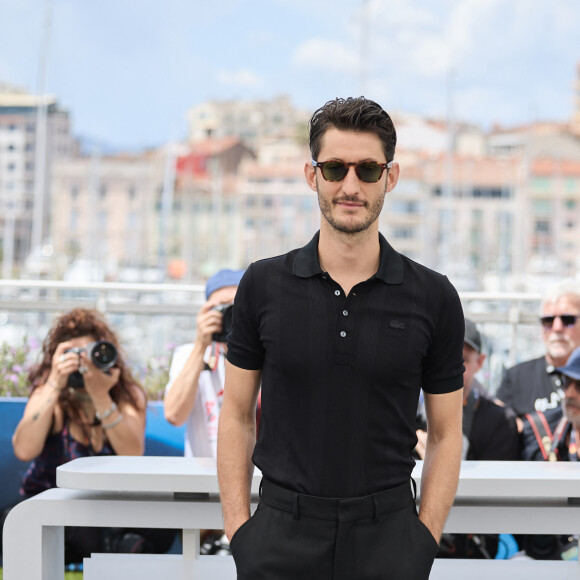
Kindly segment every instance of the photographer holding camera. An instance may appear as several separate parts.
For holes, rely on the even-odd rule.
[[[202,307],[198,315],[195,342],[180,346],[175,350],[171,364],[169,381],[166,388],[164,400],[165,419],[173,425],[180,426],[186,423],[185,446],[185,457],[215,457],[217,442],[217,424],[223,396],[224,374],[224,366],[226,351],[226,337],[231,327],[232,304],[244,270],[235,270],[223,269],[214,274],[206,283],[206,302]]]
[[[76,458],[97,455],[143,455],[145,443],[146,393],[134,378],[119,352],[117,337],[97,311],[77,308],[57,318],[44,341],[40,363],[31,370],[29,377],[31,392],[21,420],[17,426],[12,439],[15,456],[24,461],[31,461],[31,465],[24,476],[20,492],[24,499],[56,486],[56,467]],[[66,527],[65,536],[65,558],[67,562],[79,562],[93,552],[165,552],[173,542],[174,532],[170,530],[120,530]]]

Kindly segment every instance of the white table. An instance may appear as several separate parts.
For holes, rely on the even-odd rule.
[[[183,555],[138,555],[108,554],[96,555],[85,561],[85,580],[145,579],[164,577],[177,580],[210,578],[214,580],[234,580],[235,568],[231,557],[199,556],[199,529],[221,528],[222,519],[214,460],[171,457],[94,457],[75,460],[57,469],[57,487],[19,504],[8,516],[4,530],[4,580],[62,580],[64,573],[64,525],[183,528]],[[580,465],[574,463],[512,462],[463,462],[457,497],[446,526],[446,531],[460,533],[580,533]],[[464,578],[467,573],[472,580],[495,578],[527,579],[554,577],[559,580],[580,579],[577,562],[436,560],[431,576],[432,580]],[[422,465],[420,461],[413,473],[419,487]],[[253,494],[258,492],[260,476],[257,472],[253,480]]]

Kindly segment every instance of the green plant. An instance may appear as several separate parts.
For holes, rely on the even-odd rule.
[[[38,353],[39,345],[38,341],[24,337],[21,342],[15,345],[5,342],[0,345],[0,397],[27,397],[29,394],[28,375],[32,365]],[[136,379],[143,385],[149,400],[162,400],[165,388],[169,378],[170,353],[172,352],[174,345],[167,345],[166,350],[167,354],[159,356],[153,356],[148,359],[144,367],[139,368],[133,367],[132,371]]]
[[[170,360],[168,356],[153,356],[148,359],[145,368],[136,374],[145,390],[146,391],[148,400],[162,400],[169,377],[169,368]]]
[[[17,396],[28,396],[29,392],[28,381],[28,375],[32,362],[33,355],[35,355],[39,345],[36,340],[24,337],[20,343],[15,345],[5,342],[0,345],[0,396],[6,397]]]

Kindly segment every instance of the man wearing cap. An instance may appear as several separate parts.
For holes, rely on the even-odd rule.
[[[579,461],[580,421],[580,348],[576,348],[570,355],[565,365],[555,368],[562,380],[563,397],[559,407],[543,411],[534,411],[526,414],[523,423],[521,459],[536,461]],[[518,536],[519,543],[530,557],[544,560],[577,559],[577,540],[566,536],[540,535]]]
[[[501,402],[515,411],[516,415],[521,416],[534,411],[544,412],[559,407],[564,395],[561,378],[557,368],[565,365],[568,358],[574,349],[580,346],[580,286],[577,280],[566,279],[548,288],[542,301],[540,319],[545,350],[545,355],[516,365],[506,371],[496,395]]]
[[[463,377],[463,445],[462,458],[469,460],[499,460],[514,461],[519,459],[520,446],[519,437],[515,416],[512,411],[496,404],[489,398],[485,389],[474,377],[481,369],[486,357],[482,350],[482,336],[475,323],[466,317],[463,355],[465,371]],[[498,536],[487,534],[444,534],[439,553],[439,557],[470,558],[492,558],[498,547]],[[427,432],[418,429],[417,433],[418,441],[416,451],[420,458],[424,457]]]
[[[481,369],[486,357],[482,350],[482,337],[474,322],[466,318],[463,354],[465,371],[463,377],[463,434],[464,438],[463,453],[463,458],[470,460],[518,460],[520,448],[517,426],[515,416],[512,411],[496,404],[486,396],[485,391],[474,376]],[[420,457],[424,456],[426,436],[425,431],[418,431],[418,445],[416,450]]]
[[[523,433],[524,448],[522,458],[526,460],[571,461],[578,461],[578,446],[580,431],[580,347],[573,351],[565,365],[556,369],[560,373],[563,383],[562,389],[564,394],[560,407],[548,410],[544,415],[540,412],[526,414]]]
[[[237,288],[244,271],[224,269],[219,271],[206,282],[206,302],[201,308],[197,318],[197,328],[195,342],[179,346],[174,352],[164,398],[164,411],[166,420],[173,425],[180,426],[186,423],[185,457],[216,457],[217,427],[223,396],[225,354],[227,349],[225,342],[217,342],[211,338],[223,329],[223,313],[215,307],[222,305],[229,305],[233,303]]]
[[[576,348],[570,356],[565,366],[557,368],[563,377],[564,398],[561,406],[566,424],[562,424],[555,429],[552,451],[556,454],[556,459],[562,461],[579,461],[579,456],[578,443],[580,440],[580,348]]]

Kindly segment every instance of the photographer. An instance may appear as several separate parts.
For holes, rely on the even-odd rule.
[[[71,311],[57,318],[44,341],[41,362],[31,370],[29,377],[31,392],[21,420],[15,430],[12,441],[16,457],[31,464],[22,481],[21,495],[26,499],[56,486],[56,467],[76,458],[97,455],[141,455],[144,451],[146,411],[146,393],[132,376],[120,353],[116,336],[98,312],[79,308]],[[70,527],[65,531],[65,558],[67,562],[79,562],[93,552],[113,551],[118,552],[165,552],[172,543],[174,532],[169,530],[138,530],[134,531]]]
[[[173,425],[180,426],[186,423],[185,448],[185,456],[206,457],[216,457],[218,419],[223,395],[224,366],[226,351],[225,337],[231,325],[231,309],[227,309],[233,302],[243,270],[225,270],[219,271],[208,280],[206,286],[206,302],[201,308],[197,318],[197,328],[195,342],[179,346],[174,353],[171,364],[169,381],[165,391],[164,404],[165,418]]]

